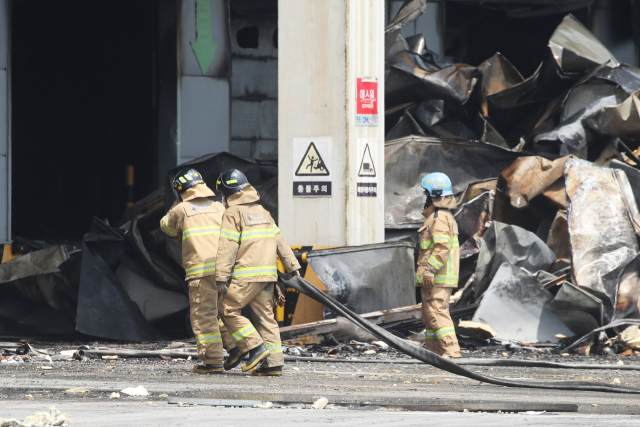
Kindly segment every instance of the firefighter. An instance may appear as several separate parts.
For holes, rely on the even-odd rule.
[[[228,370],[237,366],[245,355],[250,355],[242,367],[243,372],[251,370],[254,376],[281,376],[284,363],[279,330],[274,314],[274,294],[277,288],[277,254],[289,275],[297,275],[300,267],[291,249],[285,241],[270,214],[257,202],[260,197],[241,172],[232,168],[222,173],[217,181],[217,188],[225,197],[226,209],[222,221],[218,254],[216,260],[216,282],[219,292],[225,293],[222,302],[222,318],[233,338],[236,347],[230,350],[228,359],[224,366]],[[252,321],[241,315],[241,310],[249,305],[252,315]]]
[[[197,344],[198,354],[203,363],[193,367],[194,372],[202,374],[217,374],[223,372],[223,345],[218,316],[218,293],[214,278],[215,270],[215,259],[218,248],[221,223],[225,205],[209,200],[215,194],[205,183],[200,173],[193,169],[184,169],[177,174],[173,181],[173,187],[179,194],[182,201],[177,201],[159,223],[162,231],[172,237],[182,237],[182,261],[189,289],[190,317]],[[226,336],[225,343],[232,340],[226,331],[222,328]]]
[[[426,327],[425,336],[425,346],[428,350],[444,357],[456,358],[461,357],[453,323],[449,311],[449,300],[452,289],[458,286],[459,263],[458,227],[451,210],[456,208],[456,202],[453,195],[451,182],[447,175],[440,173],[431,173],[423,178],[421,185],[427,198],[424,210],[422,214],[425,218],[423,226],[418,229],[420,246],[416,278],[416,286],[421,286],[422,308],[422,318]]]

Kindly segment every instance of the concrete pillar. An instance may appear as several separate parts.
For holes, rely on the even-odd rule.
[[[280,0],[278,6],[279,49],[278,86],[279,227],[291,245],[320,245],[337,246],[379,243],[384,241],[384,43],[385,0]],[[377,107],[377,115],[363,114],[372,111],[371,106]]]

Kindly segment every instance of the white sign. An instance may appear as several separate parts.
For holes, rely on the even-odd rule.
[[[376,177],[375,165],[370,151],[369,144],[366,144],[362,157],[358,174],[359,177]]]
[[[357,175],[356,189],[358,197],[377,197],[377,175],[376,171],[377,153],[376,139],[370,138],[358,138],[358,147],[359,159]]]
[[[293,149],[292,153],[293,163],[293,196],[312,197],[326,197],[331,196],[332,144],[332,138],[326,137],[297,137],[293,138]]]

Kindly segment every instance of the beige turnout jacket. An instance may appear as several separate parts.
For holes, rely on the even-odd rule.
[[[456,208],[455,196],[446,196],[441,198],[434,199],[433,205],[426,209],[422,214],[425,218],[423,226],[418,229],[420,247],[417,265],[416,286],[423,286],[423,277],[425,273],[435,273],[435,287],[454,287],[458,286],[459,270],[459,256],[458,226],[450,210]]]
[[[177,202],[160,221],[160,227],[163,232],[173,237],[181,236],[182,242],[182,261],[186,274],[185,281],[215,274],[216,264],[216,256],[218,249],[221,222],[225,208],[221,203],[208,200],[215,194],[204,184],[199,184],[181,193],[182,202]]]
[[[219,249],[216,260],[216,281],[227,281],[231,279],[232,283],[261,282],[277,282],[277,262],[276,255],[278,255],[287,273],[299,270],[300,266],[291,249],[283,237],[270,214],[261,205],[254,203],[260,199],[256,190],[250,185],[230,196],[227,200],[228,207],[223,216],[220,236]]]

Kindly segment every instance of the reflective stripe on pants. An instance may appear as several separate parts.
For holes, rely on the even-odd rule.
[[[216,284],[213,275],[200,278],[188,281],[189,289],[190,315],[192,329],[196,337],[198,353],[199,357],[205,364],[222,365],[223,359],[223,347],[218,322],[218,296]]]
[[[454,328],[453,322],[450,316],[449,309],[449,299],[453,288],[443,288],[435,287],[429,289],[421,288],[422,302],[422,318],[426,328],[425,337],[425,345],[426,349],[442,356],[460,357],[460,350]]]

